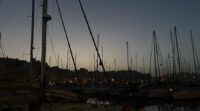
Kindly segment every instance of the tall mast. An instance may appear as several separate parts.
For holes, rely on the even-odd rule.
[[[135,56],[136,60],[136,64],[135,69],[137,72],[137,52]]]
[[[197,74],[197,67],[195,54],[194,41],[193,40],[192,31],[190,30],[191,43],[192,47],[193,55],[195,70],[195,74]]]
[[[117,71],[116,66],[117,62],[115,57],[114,59],[114,71]]]
[[[160,65],[163,65],[160,63],[159,54],[158,43],[156,33],[155,31],[155,39],[156,53],[157,64],[157,68],[159,79],[160,81]]]
[[[126,42],[127,50],[127,66],[128,70],[130,70],[129,65],[129,54],[128,49],[129,49],[128,45],[128,41]]]
[[[58,59],[57,66],[59,69],[60,59],[59,55],[58,54]]]
[[[66,69],[69,69],[69,49],[67,52],[67,62]]]
[[[168,52],[168,74],[172,73],[171,72],[171,65],[170,54]]]
[[[77,68],[77,53],[75,53],[75,62]]]
[[[143,56],[143,72],[145,75],[145,60]]]
[[[31,29],[31,38],[30,51],[30,68],[29,72],[30,70],[29,75],[28,81],[31,82],[32,71],[33,69],[32,65],[33,59],[33,52],[34,46],[33,48],[34,36],[34,24],[35,10],[35,0],[32,0],[32,16]]]
[[[133,70],[134,69],[133,65],[133,61],[131,56],[130,60],[131,64],[130,62],[130,69]]]
[[[102,47],[102,63],[103,61],[103,45]]]
[[[69,57],[68,62],[68,67],[69,71],[71,68],[70,64],[71,66],[71,59]]]
[[[158,77],[158,75],[157,72],[158,74],[157,69],[157,61],[156,57],[157,59],[156,54],[156,45],[155,41],[156,37],[155,31],[153,31],[153,40],[154,54],[154,68],[156,80]]]
[[[153,45],[151,45],[150,57],[149,68],[149,74],[151,74],[151,67],[152,55]]]
[[[171,41],[172,51],[172,55],[173,63],[172,61],[173,65],[172,69],[173,75],[173,79],[175,82],[176,76],[176,68],[175,55],[175,43],[173,38],[171,28],[170,30],[170,35]]]
[[[174,34],[176,46],[177,54],[178,63],[179,73],[181,72],[181,63],[180,52],[178,40],[177,35],[177,30],[175,26],[174,28],[174,32],[175,36]]]
[[[46,38],[47,24],[48,20],[52,19],[51,18],[51,16],[47,14],[48,2],[48,0],[43,0],[43,7],[42,22],[42,44],[41,59],[41,88],[45,88],[45,84],[46,80],[45,77],[46,79],[45,68],[46,54]]]
[[[59,14],[63,28],[67,42],[69,49],[72,60],[74,67],[75,73],[77,77],[78,84],[80,85],[81,84],[79,76],[77,69],[76,63],[75,60],[71,46],[67,32],[64,22],[63,18],[59,4],[58,0],[56,0],[56,2]]]
[[[96,66],[96,71],[98,71],[98,67],[99,63],[98,57],[97,57]],[[98,33],[97,40],[97,47],[99,51],[99,35]],[[98,54],[96,55],[98,56]]]
[[[160,63],[159,54],[158,43],[155,29],[153,32],[153,39],[154,53],[154,63],[155,75],[158,81],[159,80],[160,82],[160,65],[163,65],[161,64]]]
[[[81,0],[79,0],[80,7],[84,17],[86,23],[90,34],[92,40],[94,44],[95,48],[96,51],[98,56],[97,57],[99,58],[100,64],[104,73],[104,76],[105,74],[107,84],[111,90],[111,97],[112,99],[113,92],[113,88],[109,79],[110,79],[110,78],[107,73],[104,66],[103,62],[100,55],[99,51],[95,42],[93,34],[88,21],[87,18],[86,14],[83,8],[83,6],[81,2]]]
[[[2,53],[3,59],[5,57],[3,47],[1,39],[1,32],[0,34],[0,45]]]
[[[95,52],[93,56],[94,57],[94,72],[96,67],[95,66],[96,62],[95,61],[96,61],[95,56]]]

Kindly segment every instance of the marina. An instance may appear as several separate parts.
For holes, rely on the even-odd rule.
[[[89,1],[79,0],[69,2],[80,8],[78,14],[82,16],[81,22],[84,26],[83,30],[87,30],[87,35],[91,43],[83,43],[84,45],[88,44],[92,45],[94,55],[85,61],[83,54],[79,56],[72,46],[83,44],[79,41],[77,45],[72,42],[74,40],[67,28],[66,12],[62,9],[67,9],[67,7],[62,7],[66,1],[58,0],[30,0],[26,3],[32,4],[25,6],[31,8],[31,22],[30,26],[31,32],[29,36],[30,40],[28,44],[30,47],[28,54],[23,52],[23,59],[18,57],[14,58],[7,55],[7,51],[3,39],[5,35],[0,33],[0,46],[1,50],[0,61],[0,111],[178,111],[200,111],[200,78],[199,49],[198,38],[193,36],[193,32],[191,28],[188,30],[187,43],[183,42],[177,26],[173,26],[168,32],[167,41],[160,43],[159,30],[151,29],[149,35],[150,45],[145,43],[141,44],[140,48],[145,46],[145,50],[148,48],[148,54],[141,56],[136,51],[134,57],[132,44],[131,40],[123,40],[122,59],[116,59],[116,57],[121,55],[114,54],[116,49],[112,49],[106,48],[101,40],[101,35],[97,33],[97,41],[95,36],[96,32],[93,19],[91,21],[89,14],[91,10],[87,10]],[[54,19],[54,26],[60,25],[59,31],[63,31],[62,34],[65,40],[65,45],[60,43],[59,49],[55,50],[53,44],[55,41],[48,37],[54,33],[56,37],[61,35],[52,31],[50,27]],[[36,48],[36,36],[41,37],[40,43],[42,47]],[[79,67],[80,62],[89,64],[89,60],[93,62],[87,68],[83,66]],[[62,55],[56,55],[55,51],[65,53],[65,59],[62,58]],[[79,52],[87,53],[88,49],[81,49],[81,45]],[[109,50],[114,55],[105,54],[104,50]],[[7,3],[15,3],[2,0],[2,7]],[[166,49],[161,48],[166,44],[168,44]],[[41,22],[36,21],[37,15]],[[183,43],[185,43],[187,48],[183,48]],[[51,52],[49,52],[48,46],[51,46]],[[24,59],[27,54],[29,58]],[[115,3],[125,3],[119,1]],[[113,42],[111,46],[117,44]],[[13,49],[15,50],[19,51],[22,49]],[[40,53],[36,52],[39,48]],[[52,62],[53,55],[55,60]],[[38,36],[36,30],[39,30]],[[139,50],[146,53],[147,51]],[[38,54],[41,59],[37,58]],[[112,57],[113,61],[108,58]],[[118,65],[122,66],[121,70]],[[146,58],[149,58],[147,62]],[[54,14],[56,9],[56,14]]]

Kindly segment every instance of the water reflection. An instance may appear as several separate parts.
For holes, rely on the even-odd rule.
[[[146,107],[139,109],[142,111],[142,110],[145,111],[200,111],[200,107],[198,106],[177,106],[173,104],[161,104],[163,105],[159,105],[145,106]]]

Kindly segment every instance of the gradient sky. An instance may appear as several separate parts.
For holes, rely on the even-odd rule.
[[[199,55],[200,49],[199,43],[200,39],[200,16],[199,12],[200,8],[200,0],[82,0],[87,16],[96,40],[98,32],[100,35],[100,46],[103,46],[104,50],[104,59],[106,67],[114,68],[114,58],[117,58],[117,69],[127,69],[126,60],[126,41],[129,41],[130,52],[134,63],[136,62],[135,55],[138,54],[138,70],[141,71],[143,63],[142,61],[144,56],[146,72],[148,69],[150,52],[152,41],[152,33],[155,29],[161,49],[165,59],[167,57],[168,53],[171,54],[171,46],[169,33],[169,29],[177,26],[178,35],[180,43],[182,57],[183,61],[184,59],[193,66],[191,46],[190,42],[189,29],[192,28],[196,48]],[[23,55],[23,53],[29,54],[30,45],[31,17],[30,19],[31,11],[31,0],[0,0],[0,30],[2,34],[2,39],[7,57],[23,59],[29,61],[29,55]],[[78,68],[83,67],[90,69],[93,69],[93,56],[95,52],[94,47],[77,0],[59,0],[61,9],[67,30],[71,44],[74,53],[77,53],[77,62]],[[51,38],[55,50],[56,56],[60,55],[60,61],[62,58],[62,67],[64,67],[66,63],[67,53],[68,47],[58,13],[55,0],[49,0],[49,8],[48,13],[52,16],[52,20],[48,22],[47,53],[47,62],[49,62],[49,58],[51,55],[51,66],[55,65],[55,58],[52,49],[50,39]],[[36,0],[35,33],[34,45],[36,48],[34,51],[34,56],[38,60],[40,59],[41,45],[41,5],[42,0]],[[1,52],[0,56],[2,56]]]

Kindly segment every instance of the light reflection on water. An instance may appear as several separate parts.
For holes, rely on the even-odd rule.
[[[161,105],[158,105],[146,106],[143,108],[139,110],[142,111],[142,110],[145,111],[200,111],[200,106],[176,106],[172,104],[165,104]]]
[[[135,102],[135,101],[130,103],[126,103],[126,105],[128,104],[129,106],[127,107],[131,107],[131,111],[200,111],[200,101],[198,100],[193,100],[177,101],[171,101],[165,102],[162,100],[152,100],[148,101],[149,100],[145,101],[140,101]],[[92,104],[106,105],[110,106],[111,105],[109,104],[99,104],[102,103],[106,103],[104,102],[100,102],[97,100],[93,98],[89,98],[91,99],[88,99],[87,103]],[[120,110],[118,111],[123,111],[122,109],[124,104],[118,105],[121,107],[116,109]],[[113,106],[113,107],[117,107],[115,106]],[[108,103],[110,103],[109,101]],[[111,106],[112,108],[112,104]],[[125,109],[127,109],[126,107]],[[107,111],[106,109],[105,111]]]

